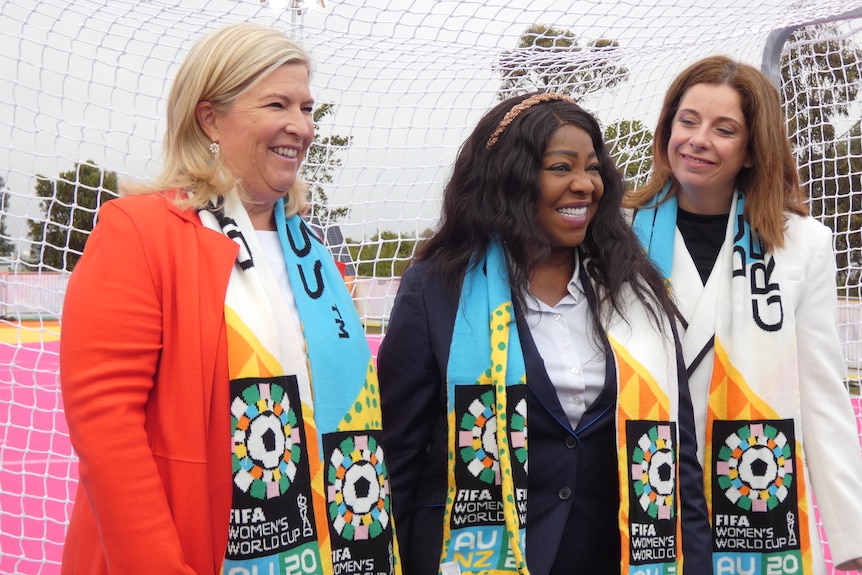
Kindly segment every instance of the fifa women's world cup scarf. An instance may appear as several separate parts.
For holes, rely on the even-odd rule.
[[[377,377],[365,336],[345,284],[328,251],[297,215],[285,221],[283,201],[275,206],[276,222],[303,331],[297,334],[273,274],[266,265],[255,265],[266,260],[247,214],[236,199],[228,199],[198,213],[204,225],[233,239],[241,247],[229,281],[225,304],[230,378],[232,442],[233,496],[228,547],[223,572],[296,573],[328,575],[351,573],[400,573],[390,507],[389,481],[383,455]]]
[[[440,572],[491,575],[528,572],[525,562],[527,486],[527,423],[525,366],[512,306],[505,256],[498,243],[491,243],[483,260],[474,261],[465,276],[454,328],[447,374],[449,449],[449,487],[444,518],[444,540]],[[650,321],[644,317],[614,318],[609,335],[617,358],[620,398],[618,417],[621,487],[620,529],[623,542],[623,564],[646,568],[657,565],[680,568],[682,563],[679,523],[676,429],[676,400],[668,397],[665,377],[659,383],[651,374],[657,365],[662,370],[676,366],[661,338],[644,335],[640,321]]]
[[[617,378],[617,456],[620,491],[619,521],[621,537],[621,573],[644,573],[681,574],[683,564],[679,480],[678,388],[679,380],[672,326],[665,320],[661,330],[634,294],[627,286],[625,317],[614,314],[606,333],[614,355]]]
[[[812,551],[809,527],[810,513],[803,465],[794,313],[786,304],[781,290],[786,274],[779,255],[765,252],[744,218],[744,193],[737,191],[731,209],[732,223],[714,269],[690,320],[686,339],[703,347],[699,338],[704,329],[714,330],[713,368],[710,374],[692,367],[691,385],[710,385],[706,419],[704,457],[705,487],[713,527],[714,563],[716,573],[812,573]],[[676,197],[663,201],[667,187],[653,205],[637,212],[634,227],[649,256],[669,279],[675,250],[678,258],[686,246],[673,244],[676,236]],[[687,350],[687,361],[701,352]]]
[[[447,371],[449,468],[448,473],[449,484],[444,517],[444,529],[441,573],[485,574],[527,573],[524,552],[525,546],[527,467],[526,388],[525,368],[513,310],[504,253],[500,245],[492,241],[483,260],[473,261],[465,276],[455,322]]]

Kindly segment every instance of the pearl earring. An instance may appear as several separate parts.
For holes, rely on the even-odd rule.
[[[210,143],[209,149],[212,155],[216,156],[218,155],[220,151],[220,147],[218,143],[214,141]]]

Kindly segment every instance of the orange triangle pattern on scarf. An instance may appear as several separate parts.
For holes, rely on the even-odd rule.
[[[284,371],[276,359],[264,347],[235,311],[226,306],[225,313],[227,330],[229,371],[231,380],[253,377],[263,378],[284,375]],[[327,526],[326,499],[324,492],[324,468],[321,461],[318,442],[314,439],[317,435],[312,408],[303,402],[301,406],[306,438],[311,438],[306,445],[314,501],[312,507],[316,524],[320,526]],[[317,535],[321,557],[331,556],[331,544],[328,529],[318,529]],[[325,572],[330,571],[328,562],[324,562],[322,566]]]
[[[711,382],[707,420],[704,459],[705,492],[710,517],[712,517],[712,485],[709,479],[712,475],[712,421],[717,420],[758,420],[781,419],[780,415],[775,411],[751,389],[740,372],[731,364],[728,353],[716,336],[715,345],[715,358]],[[797,439],[795,447],[796,458],[794,465],[797,471],[796,478],[800,524],[800,546],[803,562],[807,566],[805,572],[809,572],[813,560],[809,527],[810,516],[808,505],[806,480],[800,455],[802,447]]]
[[[627,449],[627,441],[624,420],[670,421],[670,402],[668,396],[659,386],[651,374],[620,344],[612,336],[608,337],[614,352],[617,366],[618,378],[617,426],[618,432],[618,471],[620,479],[620,494],[619,525],[621,537],[621,565],[623,574],[629,572],[630,545],[629,516],[630,501],[628,484],[631,479]],[[681,521],[677,520],[676,550],[680,571],[682,566],[682,552]],[[676,507],[680,510],[679,493],[676,489]],[[677,486],[679,473],[677,468]]]

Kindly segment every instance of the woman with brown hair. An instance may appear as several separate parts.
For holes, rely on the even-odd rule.
[[[836,268],[829,229],[808,216],[784,122],[778,91],[758,69],[717,55],[692,64],[673,81],[665,98],[654,140],[654,171],[647,185],[628,196],[626,205],[637,209],[633,226],[648,254],[666,278],[687,325],[681,340],[688,373],[713,528],[715,573],[760,572],[825,573],[813,509],[813,488],[834,561],[841,569],[862,569],[862,464],[855,420],[844,381],[845,365],[837,330]]]

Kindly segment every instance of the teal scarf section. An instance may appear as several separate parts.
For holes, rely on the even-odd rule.
[[[647,255],[654,263],[665,279],[671,278],[673,252],[678,204],[676,195],[665,199],[669,191],[669,184],[666,184],[663,190],[646,205],[637,211],[633,224],[633,229],[638,237]]]
[[[455,322],[447,373],[449,447],[449,485],[444,521],[444,539],[441,567],[443,573],[455,572],[455,567],[462,574],[483,574],[527,573],[524,553],[525,545],[527,466],[526,387],[525,366],[516,325],[504,251],[498,243],[492,241],[484,258],[475,258],[465,276]]]
[[[645,250],[646,254],[653,262],[667,281],[671,278],[678,206],[677,196],[667,197],[669,192],[670,184],[666,184],[662,191],[635,214],[633,229]],[[734,216],[734,246],[752,246],[750,227],[744,219],[744,192],[736,191],[738,199]]]
[[[314,390],[314,409],[318,435],[335,431],[342,420],[351,410],[362,412],[363,406],[354,405],[365,383],[371,359],[369,346],[349,292],[339,271],[327,247],[298,215],[284,219],[283,199],[275,206],[277,232],[284,252],[290,281],[299,313],[309,361],[312,386]]]

